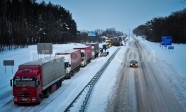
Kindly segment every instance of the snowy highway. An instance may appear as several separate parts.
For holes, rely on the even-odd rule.
[[[150,54],[146,49],[140,46],[138,42],[130,42],[129,49],[128,49],[125,57],[125,61],[124,65],[122,69],[120,69],[120,73],[118,79],[118,83],[115,85],[117,88],[115,92],[115,95],[110,104],[112,104],[107,106],[107,111],[112,112],[114,111],[119,112],[184,112],[184,110],[182,106],[166,82],[160,75],[166,74],[166,72],[162,72],[163,67],[161,66],[155,66],[159,63],[161,64],[163,62],[157,62],[159,61],[154,58],[156,57],[150,56]],[[129,65],[129,60],[131,60],[134,59],[138,60],[139,64],[138,68],[130,68]]]
[[[112,47],[108,49],[109,53],[110,54],[106,57],[100,57],[91,61],[91,63],[87,65],[87,66],[83,68],[78,72],[69,80],[64,80],[61,88],[60,88],[51,94],[49,97],[42,100],[41,104],[37,105],[14,105],[13,100],[12,92],[12,88],[4,88],[7,90],[2,91],[2,93],[0,95],[1,100],[0,103],[0,112],[24,112],[28,111],[30,112],[37,111],[49,112],[54,111],[58,112],[59,111],[64,111],[67,107],[82,90],[98,71],[116,50],[119,47]],[[22,52],[18,52],[18,57],[15,58],[15,60],[20,60],[20,56],[24,56],[20,54],[24,52],[27,51],[23,49]]]
[[[91,61],[87,66],[80,69],[72,78],[68,80],[64,80],[61,87],[50,95],[49,98],[44,98],[39,105],[14,105],[13,100],[12,89],[9,84],[9,80],[12,78],[16,71],[19,64],[21,64],[29,60],[37,59],[36,46],[31,46],[28,48],[12,51],[6,52],[0,55],[1,61],[5,59],[14,59],[16,63],[13,69],[13,75],[11,68],[7,67],[7,73],[5,74],[3,65],[0,66],[1,70],[0,89],[0,112],[63,112],[94,76],[111,56],[118,48],[121,48],[111,62],[95,85],[89,99],[87,106],[85,110],[87,112],[154,112],[186,112],[184,105],[186,104],[184,93],[183,95],[185,84],[182,80],[179,82],[183,82],[181,86],[176,83],[172,82],[171,78],[178,79],[180,78],[174,76],[176,72],[172,69],[170,65],[161,60],[157,58],[156,54],[150,51],[141,43],[132,39],[127,44],[127,46],[116,47],[114,46],[108,49],[109,55],[105,57],[100,57]],[[76,46],[82,46],[78,44],[66,44],[62,45],[54,45],[54,53],[62,50],[70,49]],[[133,59],[138,60],[139,64],[138,68],[129,68],[129,61]],[[77,103],[73,105],[75,107],[70,111],[74,112],[79,111],[79,107],[84,99],[79,98]],[[167,78],[170,74],[171,79]]]

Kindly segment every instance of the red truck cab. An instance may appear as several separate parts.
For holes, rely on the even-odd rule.
[[[41,94],[42,88],[41,90],[42,85],[41,76],[41,67],[39,66],[27,66],[25,69],[25,66],[20,66],[13,79],[12,81],[11,79],[11,86],[13,86],[13,92],[14,100],[14,104],[18,104],[31,103],[40,103],[41,99]]]
[[[50,93],[54,92],[56,90],[60,87],[65,76],[65,69],[64,58],[62,57],[56,58],[58,57],[46,57],[46,58],[35,60],[28,62],[25,63],[21,65],[19,65],[19,68],[15,75],[11,81],[11,86],[13,86],[13,90],[14,102],[16,104],[30,104],[34,103],[35,104],[39,104],[42,98],[45,97],[49,97]]]
[[[81,52],[81,66],[83,67],[87,65],[87,64],[91,62],[92,54],[92,46],[91,45],[87,45],[89,46],[77,47],[73,49],[79,49]]]

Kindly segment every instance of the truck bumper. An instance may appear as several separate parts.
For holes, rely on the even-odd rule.
[[[32,104],[39,103],[40,102],[38,98],[34,97],[28,97],[30,98],[26,97],[14,97],[14,104]]]

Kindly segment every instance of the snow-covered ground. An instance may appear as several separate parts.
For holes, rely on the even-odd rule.
[[[0,85],[0,89],[1,93],[0,94],[8,90],[6,89],[10,89],[10,84],[9,82],[11,78],[13,78],[14,75],[17,70],[19,65],[24,63],[30,61],[40,58],[49,56],[51,55],[37,55],[37,47],[36,45],[32,45],[27,48],[20,49],[4,52],[0,54]],[[50,56],[54,56],[56,52],[62,51],[69,50],[73,49],[74,47],[83,46],[84,46],[83,44],[75,43],[69,43],[71,44],[67,44],[59,45],[57,44],[53,46],[53,54]],[[14,60],[14,64],[13,68],[11,68],[13,67],[7,66],[5,70],[5,66],[3,66],[3,60]],[[13,72],[12,70],[13,69]]]
[[[168,73],[161,76],[166,81],[180,101],[184,105],[186,105],[186,71],[185,67],[186,63],[186,44],[173,44],[175,49],[172,51],[170,51],[164,47],[162,48],[159,43],[149,42],[141,38],[137,38],[139,42],[144,48],[148,49],[149,53],[153,55],[154,61],[158,60],[164,63],[159,66],[163,66],[162,71],[164,73]],[[101,57],[92,61],[87,67],[83,68],[71,79],[64,82],[62,88],[59,89],[50,96],[49,99],[44,99],[41,104],[35,107],[20,107],[14,106],[12,102],[10,108],[14,109],[18,108],[18,111],[34,111],[38,110],[49,111],[57,111],[61,110],[63,106],[71,102],[66,103],[63,101],[69,101],[70,98],[68,94],[74,94],[82,88],[82,86],[86,83],[85,79],[91,79],[93,76],[106,61],[117,48],[118,47],[112,47],[108,49],[110,53],[108,57]],[[8,51],[0,54],[0,97],[3,97],[2,95],[6,93],[10,93],[11,90],[11,94],[6,94],[7,99],[3,100],[0,99],[0,107],[5,106],[6,101],[13,98],[12,93],[12,89],[9,82],[13,77],[13,76],[17,70],[19,65],[28,61],[44,57],[44,55],[37,56],[37,51],[36,44],[27,48],[20,49],[13,51]],[[100,78],[97,83],[91,95],[92,96],[88,104],[87,111],[98,111],[104,112],[106,108],[108,99],[113,96],[110,96],[113,91],[113,87],[116,82],[116,78],[118,71],[122,64],[125,52],[128,46],[128,43],[127,46],[123,46],[118,53],[114,59]],[[57,45],[52,46],[54,47],[52,56],[59,51],[63,51],[71,49],[78,46],[83,46],[82,44],[74,43],[69,44]],[[5,68],[3,65],[3,61],[8,59],[15,60],[15,64],[13,68],[13,73],[12,71],[12,67],[6,67],[6,74],[5,72]],[[64,96],[61,95],[66,95],[66,100],[63,100]],[[1,110],[1,107],[0,110],[1,111],[8,110],[8,108]],[[171,68],[171,73],[169,73],[170,68]],[[81,79],[83,75],[84,79]],[[42,106],[39,109],[38,106]],[[46,107],[44,106],[49,105]],[[158,67],[158,63],[157,64]]]
[[[12,79],[20,64],[40,58],[45,57],[50,55],[37,55],[37,49],[36,45],[32,45],[34,46],[29,46],[28,48],[20,49],[13,51],[8,51],[1,54],[0,55],[0,66],[1,70],[0,72],[1,76],[0,83],[0,98],[4,98],[0,100],[0,111],[15,111],[15,110],[19,112],[24,111],[57,111],[65,109],[64,107],[68,106],[71,102],[90,80],[104,64],[109,58],[112,54],[117,48],[117,47],[108,48],[109,54],[107,57],[100,57],[96,59],[92,60],[90,64],[83,68],[77,73],[71,78],[73,79],[63,81],[63,84],[61,88],[60,88],[55,92],[51,94],[49,98],[43,100],[40,105],[35,106],[33,107],[27,106],[29,107],[22,106],[18,106],[14,105],[12,100],[13,98],[12,93],[12,89],[10,86],[10,79]],[[50,56],[54,56],[56,52],[70,50],[76,47],[84,46],[83,44],[73,43],[69,44],[55,45],[53,47],[53,54]],[[10,59],[15,61],[15,65],[13,66],[13,70],[12,72],[12,67],[6,67],[6,74],[5,72],[5,68],[3,65],[3,60],[7,60]],[[100,47],[102,47],[102,44],[100,44]]]
[[[174,50],[170,50],[166,47],[162,46],[160,46],[160,43],[158,43],[150,42],[140,37],[135,38],[139,41],[144,48],[148,50],[148,55],[153,55],[153,61],[155,61],[155,63],[152,62],[152,64],[156,64],[158,68],[159,67],[162,67],[162,74],[160,74],[160,76],[169,86],[178,99],[181,103],[185,110],[186,111],[186,72],[186,67],[185,69],[186,61],[186,44],[174,44],[173,42]]]
[[[185,67],[186,63],[186,44],[174,44],[173,42],[174,50],[170,50],[166,47],[162,46],[160,46],[160,43],[158,43],[150,42],[141,38],[139,39],[141,43],[145,44],[147,48],[152,52],[150,53],[155,53],[157,57],[158,58],[163,61],[165,61],[175,68],[178,73],[184,77],[186,77],[186,71]]]
[[[122,64],[124,60],[123,61],[125,55],[123,54],[127,51],[125,50],[128,48],[123,46],[112,61],[100,78],[96,84],[94,88],[86,110],[88,112],[105,112],[107,108],[108,101],[112,96],[112,95],[114,88],[113,88],[116,81],[119,70],[123,65],[124,64]]]

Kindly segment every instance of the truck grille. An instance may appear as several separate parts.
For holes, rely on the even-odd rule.
[[[29,96],[30,94],[30,93],[25,91],[23,92],[24,91],[18,93],[19,96]]]

